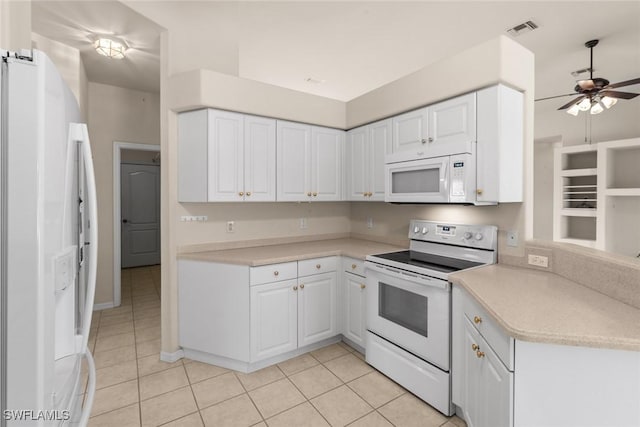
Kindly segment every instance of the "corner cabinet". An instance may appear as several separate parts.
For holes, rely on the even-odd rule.
[[[347,131],[345,168],[347,200],[352,201],[384,201],[385,191],[385,156],[391,152],[392,128],[392,120],[387,119]]]
[[[276,201],[276,121],[271,119],[211,109],[180,113],[178,119],[179,142],[178,147],[178,201],[183,202],[231,202],[254,201]]]
[[[342,201],[342,186],[344,139],[345,132],[340,130],[277,120],[277,201]]]

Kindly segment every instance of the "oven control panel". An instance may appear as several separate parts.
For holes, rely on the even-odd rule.
[[[495,250],[497,247],[497,227],[489,225],[470,225],[419,220],[412,220],[410,223],[409,233],[408,237],[413,240],[450,244],[469,247]]]

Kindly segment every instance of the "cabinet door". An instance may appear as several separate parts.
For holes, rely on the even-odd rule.
[[[463,349],[464,353],[464,371],[466,387],[464,401],[464,406],[465,419],[469,427],[495,426],[500,427],[511,427],[513,423],[513,373],[507,370],[497,356],[468,320],[465,318],[464,327],[465,345]]]
[[[208,201],[242,201],[244,192],[243,187],[244,152],[243,137],[244,128],[243,123],[243,115],[234,113],[209,109],[208,132]]]
[[[366,287],[364,278],[350,273],[345,272],[343,277],[344,281],[343,289],[344,295],[344,335],[349,339],[360,346],[364,347],[365,325],[365,297]]]
[[[311,157],[311,126],[285,121],[277,121],[277,201],[307,201],[311,199],[310,165]]]
[[[368,199],[365,195],[368,191],[368,182],[367,165],[369,161],[368,151],[368,125],[348,131],[346,135],[346,146],[347,160],[346,164],[347,190],[347,200],[354,201],[362,201]],[[384,191],[384,181],[383,183],[383,193]]]
[[[444,154],[460,153],[470,149],[470,143],[476,140],[476,95],[473,93],[458,97],[429,106],[429,128],[428,149],[441,151]]]
[[[337,335],[336,318],[336,272],[327,273],[304,277],[298,279],[299,286],[298,297],[298,346],[301,347]]]
[[[244,185],[245,201],[276,201],[276,120],[252,116],[245,116],[244,123]]]
[[[370,194],[367,200],[376,201],[384,201],[385,193],[385,158],[386,154],[391,152],[392,128],[392,120],[389,119],[374,123],[369,126],[368,165],[368,186],[367,190]]]
[[[318,127],[313,126],[312,131],[311,158],[311,182],[312,200],[327,201],[340,201],[342,197],[342,162],[344,146],[344,131],[334,129]]]
[[[409,150],[424,149],[427,142],[428,134],[428,118],[427,107],[399,115],[392,118],[393,126],[393,134],[392,153]]]
[[[251,315],[251,361],[253,362],[264,359],[297,349],[297,301],[298,287],[296,279],[250,287]]]

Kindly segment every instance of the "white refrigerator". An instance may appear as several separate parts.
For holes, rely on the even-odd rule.
[[[90,146],[86,124],[80,124],[80,113],[74,96],[48,57],[38,50],[15,52],[2,51],[1,81],[0,222],[1,339],[0,350],[2,354],[0,400],[2,405],[1,422],[3,426],[41,426],[86,425],[91,408],[95,389],[95,367],[87,346],[92,314],[96,275],[97,227],[95,184]]]

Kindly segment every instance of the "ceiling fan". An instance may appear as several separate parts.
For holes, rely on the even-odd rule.
[[[563,110],[567,109],[567,113],[577,116],[580,111],[586,111],[591,110],[591,114],[598,114],[614,105],[618,99],[632,99],[640,94],[611,90],[621,87],[640,84],[640,78],[633,79],[617,83],[611,84],[608,79],[593,77],[593,49],[600,41],[596,39],[585,42],[585,46],[590,49],[590,78],[585,80],[579,80],[574,89],[575,93],[568,94],[549,97],[535,100],[538,101],[568,96],[573,96],[578,94],[579,96],[561,107],[557,110]]]

